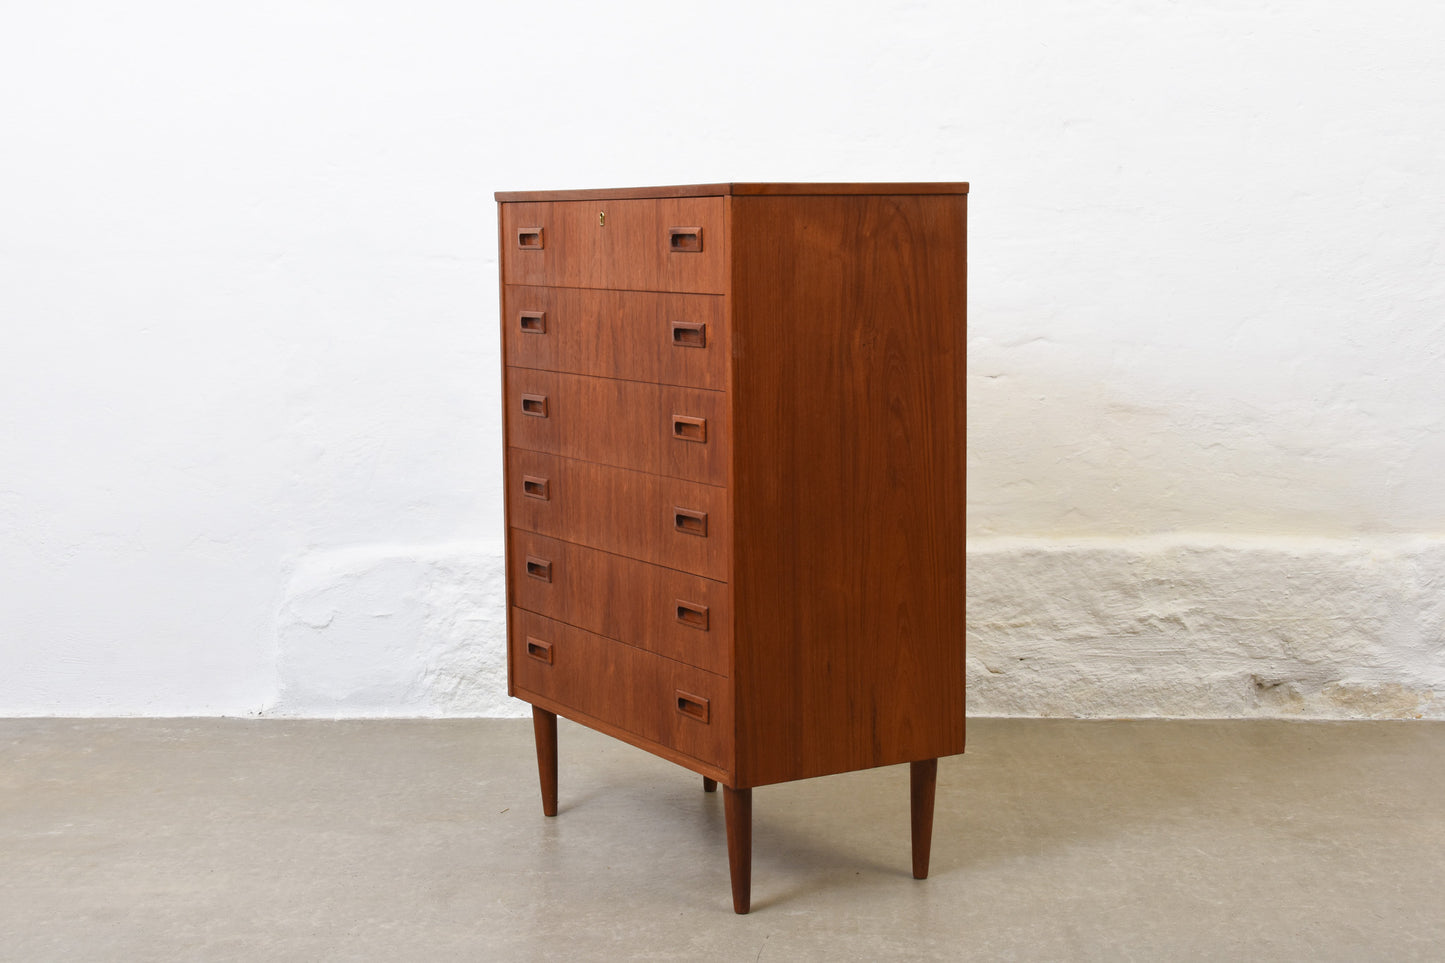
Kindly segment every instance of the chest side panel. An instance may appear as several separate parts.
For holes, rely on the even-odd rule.
[[[732,197],[734,260],[732,279],[733,573],[739,781],[755,785],[958,753],[964,746],[964,609],[966,196]]]

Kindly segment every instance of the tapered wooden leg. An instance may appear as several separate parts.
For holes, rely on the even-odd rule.
[[[752,789],[735,789],[724,785],[725,816],[732,895],[735,914],[747,914],[750,908],[752,795]]]
[[[910,778],[912,849],[912,872],[915,879],[927,879],[929,868],[937,769],[937,758],[911,762]]]
[[[534,731],[544,816],[555,817],[557,810],[558,765],[557,720],[555,713],[533,706]]]
[[[714,779],[704,776],[703,779],[703,791],[709,793],[714,793],[717,788],[717,783]]]

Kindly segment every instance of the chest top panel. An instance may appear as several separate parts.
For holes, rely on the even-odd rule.
[[[970,186],[965,182],[859,183],[732,183],[643,187],[537,191],[500,191],[493,194],[497,202],[552,201],[721,196],[728,195],[892,195],[967,194]]]

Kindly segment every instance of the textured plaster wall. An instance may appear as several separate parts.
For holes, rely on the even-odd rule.
[[[0,15],[0,714],[431,714],[515,712],[503,693],[494,189],[746,180],[971,180],[969,706],[978,714],[1444,716],[1445,405],[1437,376],[1445,359],[1445,61],[1437,55],[1445,11],[1433,4],[1100,2],[792,4],[131,3],[56,2]]]
[[[1323,718],[1445,718],[1445,644],[1445,540],[1381,540],[1366,546],[1335,538],[1187,536],[1081,540],[988,538],[970,557],[969,685],[971,705],[994,714],[1174,716],[1289,716]]]

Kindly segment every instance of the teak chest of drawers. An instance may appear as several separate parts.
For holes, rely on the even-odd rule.
[[[556,713],[626,741],[701,774],[708,792],[723,784],[734,909],[749,907],[752,788],[773,783],[900,763],[912,763],[913,874],[927,875],[937,758],[964,750],[966,184],[727,184],[635,189],[499,193],[508,532],[509,692],[532,704],[545,814],[557,812]]]

